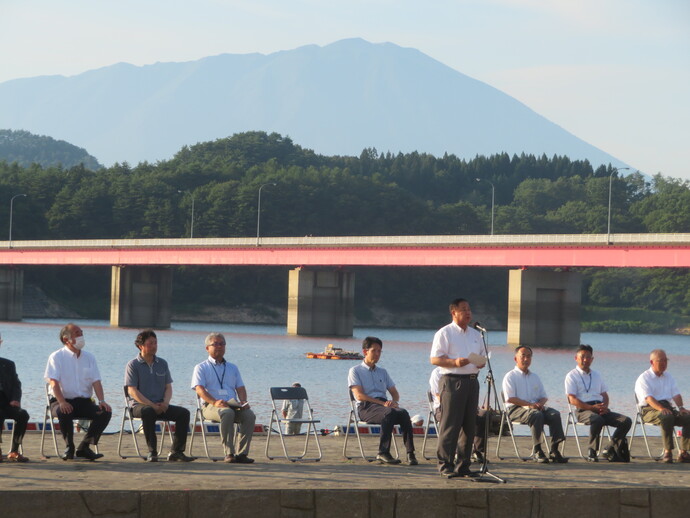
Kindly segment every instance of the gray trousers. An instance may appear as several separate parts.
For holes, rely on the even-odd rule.
[[[578,422],[590,425],[589,442],[589,448],[598,451],[600,443],[600,435],[604,426],[609,426],[617,428],[612,437],[613,442],[619,443],[621,438],[625,438],[632,425],[632,421],[629,417],[613,412],[609,412],[602,415],[589,410],[583,410],[577,409],[576,415]]]
[[[255,424],[256,417],[254,413],[251,409],[245,409],[219,408],[212,405],[204,405],[202,409],[202,413],[205,419],[220,423],[220,428],[221,442],[224,448],[225,455],[243,454],[248,455]],[[239,423],[238,442],[237,450],[235,450],[235,423]]]
[[[560,443],[565,440],[561,419],[560,412],[552,408],[548,407],[543,410],[531,409],[513,405],[508,411],[509,420],[529,425],[532,437],[533,448],[541,448],[541,441],[543,432],[543,428],[545,424],[549,426],[549,430],[551,437],[551,451],[555,451]]]
[[[439,425],[437,454],[439,471],[453,470],[457,472],[468,468],[471,463],[472,440],[475,435],[476,422],[479,393],[479,383],[476,375],[443,375],[439,383],[441,418]],[[457,452],[459,459],[458,465],[455,467],[455,458]]]

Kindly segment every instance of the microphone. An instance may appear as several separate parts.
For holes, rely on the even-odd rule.
[[[488,332],[482,325],[479,321],[477,321],[471,326],[475,329],[483,333],[488,333]]]

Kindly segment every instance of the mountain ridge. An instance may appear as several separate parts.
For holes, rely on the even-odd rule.
[[[389,42],[372,44],[358,37],[320,46],[312,44],[273,53],[221,54],[192,61],[159,63],[141,66],[119,63],[73,76],[44,76],[0,82],[0,127],[20,128],[76,143],[106,163],[167,160],[183,146],[253,130],[280,133],[321,154],[358,155],[365,147],[396,153],[418,151],[440,156],[448,152],[463,158],[499,153],[567,156],[573,160],[588,159],[595,167],[603,163],[624,166],[623,162],[567,132],[517,100],[495,88],[455,70],[413,48],[404,48]]]

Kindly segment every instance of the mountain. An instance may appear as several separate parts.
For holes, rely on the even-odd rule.
[[[35,135],[26,131],[0,130],[0,160],[4,160],[9,163],[17,162],[24,167],[37,163],[45,167],[59,165],[68,168],[81,164],[90,169],[94,170],[102,167],[98,160],[92,156],[84,149],[73,145],[67,142],[53,139],[52,137]]]
[[[359,39],[347,39],[322,47],[311,45],[271,54],[220,55],[183,63],[160,63],[139,67],[122,63],[72,76],[45,76],[0,82],[0,127],[23,129],[64,139],[87,148],[104,163],[167,159],[183,146],[215,139],[248,130],[260,130],[288,135],[296,142],[321,154],[358,155],[365,148],[375,147],[379,151],[403,152],[418,151],[440,156],[447,152],[463,158],[506,152],[510,154],[565,155],[572,159],[588,159],[595,167],[601,164],[625,165],[621,161],[583,141],[499,90],[458,72],[416,50],[387,43],[375,44]]]

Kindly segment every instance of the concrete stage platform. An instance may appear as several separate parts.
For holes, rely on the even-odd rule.
[[[256,464],[241,465],[212,462],[203,457],[191,463],[146,463],[135,457],[120,459],[117,453],[117,435],[103,436],[100,447],[106,457],[96,462],[77,460],[65,462],[55,457],[51,439],[45,444],[49,459],[39,459],[40,434],[30,432],[25,439],[25,454],[32,459],[28,464],[0,463],[0,513],[3,518],[82,517],[329,517],[477,517],[556,517],[593,516],[597,518],[622,517],[688,517],[690,506],[690,464],[661,464],[647,458],[641,437],[633,445],[633,455],[645,455],[628,464],[589,463],[577,457],[572,437],[565,452],[572,457],[566,465],[540,465],[511,458],[495,459],[495,437],[489,443],[489,470],[508,481],[504,484],[442,478],[437,472],[435,462],[421,458],[421,438],[417,438],[419,466],[387,466],[358,459],[344,460],[342,456],[343,436],[320,437],[324,455],[320,462],[293,462],[267,459],[264,454],[266,436],[255,436],[251,454]],[[501,444],[501,455],[514,455],[509,438]],[[377,437],[367,437],[364,441],[370,452],[376,452]],[[212,454],[221,455],[218,436],[211,437]],[[126,455],[135,455],[130,436],[125,436]],[[277,437],[271,439],[272,453],[278,453],[280,447]],[[520,448],[529,451],[529,438],[519,438]],[[655,452],[660,450],[660,438],[651,438]],[[9,435],[5,432],[3,447],[5,455],[9,446]],[[198,456],[203,450],[195,438],[194,453]],[[350,443],[354,454],[356,442]]]

